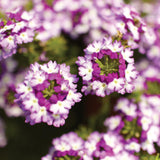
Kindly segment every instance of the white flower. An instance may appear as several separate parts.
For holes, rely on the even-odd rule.
[[[20,33],[20,35],[16,35],[16,40],[18,44],[26,43],[34,41],[33,40],[34,33],[33,30],[29,29],[27,29],[27,30]]]
[[[130,20],[129,22],[127,22],[128,27],[132,34],[134,39],[137,40],[139,39],[139,35],[138,28],[134,25],[133,24]]]
[[[78,139],[77,138],[75,142],[74,139],[73,139],[70,145],[72,146],[70,147],[74,150],[78,150],[82,149],[82,141]]]
[[[17,22],[15,25],[15,26],[12,31],[16,33],[21,29],[25,27],[27,24],[25,22],[21,21],[22,22]]]
[[[99,81],[95,81],[91,84],[93,85],[93,89],[95,92],[97,96],[105,97],[103,96],[108,95],[111,93],[110,90],[109,90],[107,85],[105,85],[107,84]]]
[[[138,160],[138,158],[132,154],[129,153],[125,151],[122,151],[122,152],[116,155],[117,160]]]
[[[134,63],[134,59],[130,57],[134,56],[133,55],[133,51],[130,50],[130,48],[126,48],[124,51],[123,49],[121,53],[123,57],[128,63]]]
[[[47,122],[47,118],[48,120],[47,116],[47,112],[46,107],[43,106],[39,107],[39,110],[35,112],[31,113],[30,118],[35,121],[32,123],[40,123],[43,119],[43,122]]]
[[[130,143],[125,145],[125,149],[128,150],[138,152],[140,151],[140,144],[136,142],[132,142]]]
[[[126,80],[125,83],[123,87],[119,92],[118,90],[118,93],[125,94],[127,92],[128,93],[132,93],[135,88],[134,84],[130,83],[129,84]]]
[[[115,24],[117,28],[121,33],[125,34],[127,30],[125,28],[125,23],[123,21],[119,21],[121,22],[118,22]]]
[[[63,72],[62,77],[65,79],[63,80],[67,80],[69,84],[70,88],[75,89],[77,85],[73,83],[76,83],[78,79],[77,79],[75,75],[72,75],[67,72]]]
[[[105,156],[104,158],[101,158],[101,160],[118,160],[113,156],[114,157],[109,156]]]
[[[127,82],[131,82],[132,80],[137,78],[138,74],[138,73],[135,68],[133,64],[128,64],[128,65],[125,71],[125,77],[127,81]]]
[[[0,28],[0,33],[2,33],[8,30],[9,30],[13,29],[15,25],[13,24],[9,25],[5,25],[1,30]]]
[[[33,91],[33,90],[30,84],[28,83],[20,83],[16,89],[16,92],[21,93],[19,94],[24,93],[21,95],[21,99],[22,98],[26,97],[27,94]]]
[[[41,65],[39,65],[36,61],[35,63],[30,65],[32,66],[30,67],[33,72],[39,72],[39,71],[41,67]],[[33,75],[32,74],[32,76],[33,76]]]
[[[34,17],[32,16],[34,15],[30,14],[30,12],[24,11],[21,16],[22,19],[29,21]]]
[[[112,116],[114,117],[107,118],[104,123],[105,126],[109,127],[110,130],[112,130],[116,129],[119,125],[121,121],[121,117],[119,116]]]
[[[92,155],[92,153],[96,150],[96,146],[97,142],[93,140],[89,141],[86,141],[85,144],[85,148],[87,148],[87,151],[88,155]]]
[[[156,152],[155,147],[154,149],[154,144],[153,143],[148,141],[147,139],[146,141],[144,141],[141,145],[142,149],[146,151],[150,154],[152,154]]]
[[[12,49],[16,47],[17,45],[15,43],[15,36],[9,35],[9,36],[3,39],[0,43],[2,46],[3,47],[8,49]]]
[[[71,108],[71,103],[69,101],[65,100],[63,101],[57,101],[57,103],[56,104],[52,104],[50,107],[50,111],[51,111],[55,114],[68,114],[69,110],[67,110]]]
[[[85,51],[87,54],[98,53],[102,48],[103,50],[104,44],[104,43],[100,41],[97,41],[93,42],[93,43],[88,45],[88,46],[85,50]]]
[[[112,43],[106,47],[108,47],[108,49],[109,49],[113,52],[121,52],[123,48],[120,42],[115,41],[112,45]]]
[[[114,80],[108,84],[108,88],[113,92],[113,91],[117,91],[121,90],[124,85],[124,78],[117,78],[119,79],[114,78]]]
[[[76,94],[73,90],[69,90],[68,94],[66,99],[72,102],[72,101],[74,102],[78,102],[82,99],[79,98],[81,98],[81,94],[76,92]]]
[[[107,145],[113,148],[116,147],[117,141],[117,137],[115,135],[105,134],[104,136],[104,140]]]
[[[128,106],[129,104],[129,100],[125,98],[120,98],[116,106],[115,105],[115,110],[123,110],[124,105],[125,106]]]
[[[120,141],[119,137],[116,135],[112,134],[112,132],[110,133],[104,134],[103,138],[104,138],[105,143],[112,148],[113,148],[113,152],[116,154],[120,152],[121,150],[122,152],[123,147],[122,143]]]
[[[33,80],[32,78],[30,82],[32,86],[32,87],[38,85],[38,84],[42,84],[46,79],[46,75],[44,73],[40,72],[36,72],[34,75],[34,76]]]
[[[158,46],[154,45],[152,46],[151,47],[147,53],[147,56],[151,59],[160,58],[160,53],[159,55],[160,51],[160,48]]]
[[[130,8],[128,7],[123,7],[122,11],[123,10],[122,12],[124,16],[128,19],[132,19],[131,12]]]
[[[151,126],[147,133],[147,138],[149,142],[153,143],[154,142],[158,142],[160,135],[160,130],[159,126]]]
[[[152,96],[151,96],[148,98],[147,99],[148,103],[156,108],[157,108],[157,110],[160,108],[156,106],[159,106],[160,102],[160,98],[158,96],[154,95]]]
[[[137,108],[137,105],[132,103],[131,103],[128,105],[123,106],[122,110],[121,108],[122,112],[124,112],[127,116],[136,117],[137,115],[137,110],[136,112]]]
[[[87,86],[84,85],[81,90],[83,92],[84,92],[85,95],[87,95],[92,92],[96,93],[93,91],[93,82],[87,82]]]
[[[24,108],[28,110],[32,110],[34,113],[34,111],[38,111],[39,109],[38,99],[37,99],[33,93],[28,93],[30,94],[27,94],[26,98],[23,102],[24,106]]]
[[[144,131],[148,130],[149,126],[152,122],[152,121],[149,117],[143,116],[140,121],[142,125],[143,130],[146,130]]]
[[[58,69],[57,64],[54,60],[54,62],[50,61],[46,64],[42,65],[41,64],[41,69],[46,72],[50,74],[51,73],[58,73]]]
[[[82,79],[87,81],[92,79],[92,71],[93,73],[92,63],[89,61],[86,62],[88,63],[84,63],[80,68],[79,66],[79,75],[83,77],[84,78]]]
[[[71,148],[71,146],[67,143],[63,141],[61,141],[54,146],[56,150],[64,152],[62,151],[65,151],[72,149]]]

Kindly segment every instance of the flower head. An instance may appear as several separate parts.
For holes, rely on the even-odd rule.
[[[32,124],[43,122],[47,123],[49,125],[53,125],[57,127],[61,126],[59,125],[64,125],[65,121],[65,120],[68,116],[69,111],[73,105],[81,100],[81,94],[77,92],[76,87],[77,78],[74,75],[70,74],[70,68],[66,67],[65,69],[64,66],[66,65],[62,64],[60,65],[55,62],[50,61],[47,64],[41,65],[37,63],[31,65],[30,70],[26,76],[24,82],[19,84],[17,88],[16,87],[17,95],[17,101],[20,105],[21,109],[22,108],[26,115],[26,122],[30,122]]]
[[[82,76],[84,87],[83,85],[82,91],[86,94],[90,93],[94,93],[99,96],[103,97],[106,95],[108,95],[113,92],[118,92],[123,94],[126,92],[132,92],[134,88],[133,83],[133,82],[137,77],[138,72],[136,71],[133,62],[135,61],[130,57],[134,54],[133,53],[129,48],[125,49],[123,45],[119,42],[115,41],[112,43],[111,39],[104,38],[104,39],[100,41],[96,41],[91,44],[84,50],[86,54],[85,55],[84,57],[78,57],[78,61],[77,62],[80,76]],[[90,87],[90,92],[89,90]]]

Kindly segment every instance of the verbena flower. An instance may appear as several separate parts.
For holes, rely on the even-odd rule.
[[[24,6],[27,2],[27,0],[21,1],[22,0],[17,0],[13,1],[7,0],[6,1],[0,0],[0,7],[1,11],[5,12],[9,12],[14,10],[18,7],[20,7]]]
[[[123,136],[124,137],[125,149],[130,151],[133,153],[137,152],[137,153],[143,150],[147,151],[150,154],[156,153],[156,149],[154,145],[155,143],[159,146],[160,131],[159,129],[160,125],[159,116],[160,118],[160,113],[158,105],[160,101],[159,97],[155,96],[156,95],[149,96],[145,94],[141,95],[138,102],[133,102],[135,101],[134,99],[130,100],[126,99],[128,98],[123,98],[119,99],[115,107],[115,111],[119,111],[117,113],[118,115],[113,116],[106,119],[104,123],[107,126],[108,130]]]
[[[79,154],[80,150],[83,150],[84,140],[77,135],[76,133],[72,132],[70,132],[70,133],[62,135],[60,138],[57,138],[53,139],[52,143],[53,145],[52,149],[51,149],[49,154],[44,157],[42,157],[42,160],[49,160],[51,157],[51,159],[68,158],[73,158],[73,157],[78,160],[79,158],[80,160],[80,156]]]
[[[110,132],[106,133],[92,132],[85,141],[76,134],[77,133],[71,132],[66,134],[65,134],[58,138],[53,139],[52,144],[52,146],[49,152],[46,156],[42,157],[41,160],[44,160],[59,159],[57,160],[64,159],[87,160],[99,159],[102,160],[118,160],[120,156],[122,158],[120,159],[125,159],[125,160],[129,158],[133,160],[138,160],[138,157],[130,153],[130,150],[128,151],[124,149],[125,145],[125,144],[122,139],[122,137],[114,133]],[[136,146],[136,141],[134,145]],[[125,147],[129,147],[129,145]]]
[[[53,125],[57,127],[58,127],[65,124],[65,119],[68,117],[69,111],[73,105],[81,100],[81,94],[77,92],[76,85],[77,80],[76,76],[71,74],[70,71],[70,67],[65,65],[66,64],[58,64],[55,62],[50,61],[46,64],[41,65],[37,63],[30,65],[30,69],[26,75],[23,83],[20,83],[16,89],[17,93],[17,101],[24,112],[26,117],[26,122],[30,122],[30,124],[32,124],[44,122],[48,124],[49,125]]]
[[[139,48],[139,44],[144,44],[145,41],[149,42],[151,37],[152,33],[149,34],[148,28],[147,28],[145,23],[138,13],[134,8],[130,6],[125,4],[122,0],[112,2],[110,1],[102,1],[98,2],[95,0],[92,1],[88,0],[84,1],[84,0],[75,1],[77,0],[70,0],[67,4],[65,0],[57,0],[53,2],[49,3],[46,1],[39,1],[33,0],[31,9],[29,13],[34,15],[33,19],[29,21],[35,26],[38,26],[37,34],[36,38],[42,41],[46,41],[53,37],[57,37],[63,32],[67,33],[73,38],[77,38],[79,35],[86,34],[85,38],[88,42],[101,39],[104,35],[115,36],[118,32],[122,32],[122,38],[124,42],[128,41],[128,45],[130,45],[132,49]],[[55,28],[53,33],[52,28]],[[26,11],[25,13],[27,16],[28,14]],[[143,45],[140,47],[143,48]],[[32,29],[31,25],[29,25]]]
[[[136,3],[129,4],[137,8],[138,11],[139,9],[139,13],[144,14],[143,20],[144,19],[148,27],[150,27],[148,36],[146,33],[146,36],[148,40],[144,39],[143,41],[147,41],[146,42],[142,44],[144,45],[140,44],[140,48],[144,48],[148,49],[143,53],[146,53],[148,59],[150,59],[156,66],[160,67],[159,63],[160,57],[159,53],[160,49],[160,40],[159,36],[160,22],[159,20],[160,16],[160,6],[159,1],[155,1],[154,5],[151,3],[145,3],[141,1],[136,1]]]
[[[21,78],[25,75],[23,73],[19,73],[13,74],[14,71],[16,66],[16,62],[12,60],[14,59],[9,58],[8,59],[4,61],[4,60],[0,62],[0,66],[2,67],[2,73],[0,73],[0,107],[1,108],[5,111],[6,115],[10,117],[15,117],[22,116],[23,114],[22,110],[19,107],[14,101],[15,100],[15,96],[14,96],[16,92],[15,90],[17,83],[21,82],[23,78]]]
[[[34,16],[33,15],[28,13],[28,17],[24,16],[24,13],[21,8],[19,8],[12,11],[8,12],[6,16],[7,16],[6,22],[1,21],[2,23],[2,25],[0,27],[0,50],[1,48],[0,56],[0,60],[5,59],[12,55],[16,53],[17,48],[19,44],[32,42],[35,34],[34,32],[37,27],[38,29],[38,26],[36,27],[30,25],[31,22]],[[28,18],[29,16],[30,14],[30,18]]]
[[[1,85],[0,98],[0,107],[3,108],[7,116],[11,117],[15,117],[22,116],[23,114],[22,110],[21,110],[17,104],[17,103],[14,102],[15,98],[15,96],[14,96],[16,92],[15,89],[16,85],[15,87],[15,77],[13,78],[12,76],[6,75],[5,75],[3,80],[2,78],[2,81],[7,78],[8,78],[11,80],[7,83],[9,84],[3,84]]]
[[[120,42],[116,41],[112,42],[111,39],[104,38],[103,40],[96,42],[96,41],[91,44],[84,50],[85,52],[85,56],[83,57],[78,57],[77,66],[78,64],[79,74],[83,80],[83,85],[82,91],[86,94],[95,94],[98,96],[104,97],[105,95],[109,95],[110,93],[115,92],[121,93],[123,94],[127,92],[130,93],[133,91],[134,87],[133,82],[137,77],[138,73],[135,68],[134,65],[134,60],[130,57],[133,55],[133,51],[132,51],[128,48],[126,49]]]

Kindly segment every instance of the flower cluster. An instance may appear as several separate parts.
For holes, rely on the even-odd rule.
[[[18,0],[0,0],[0,99],[0,110],[3,109],[2,113],[2,117],[13,117],[24,116],[26,122],[32,125],[43,122],[53,127],[60,127],[64,125],[72,108],[76,103],[81,101],[78,106],[84,105],[74,113],[70,122],[76,117],[76,126],[63,126],[61,132],[61,137],[53,139],[51,148],[48,154],[41,159],[44,160],[135,160],[154,159],[160,148],[160,62],[160,4],[159,0],[154,0],[154,5],[150,2],[145,3],[141,0],[132,2],[128,0],[27,0],[22,1]],[[0,118],[0,147],[4,147],[7,142],[5,135],[4,124]],[[70,131],[82,124],[87,124],[87,132],[77,130],[77,133],[71,132],[62,135],[62,132]],[[90,99],[86,100],[86,97],[96,97],[95,101],[90,103]],[[70,65],[74,71],[77,75],[70,74]],[[82,96],[78,89],[86,95],[91,94],[95,96]],[[90,133],[88,127],[92,131],[97,128],[100,130]],[[84,57],[81,53],[84,46],[88,46],[84,49]],[[78,74],[82,81],[78,82]],[[105,122],[103,127],[98,124]],[[23,69],[27,71],[24,76]],[[108,116],[105,121],[103,116]],[[16,53],[20,54],[9,57]],[[135,11],[136,7],[140,12]],[[98,112],[92,116],[93,112]],[[78,65],[78,69],[74,66]]]
[[[0,10],[4,12],[8,12],[12,11],[18,7],[21,7],[25,5],[27,1],[28,0],[22,0],[24,1],[18,0],[11,1],[9,0],[5,0],[7,1],[0,0]]]
[[[144,15],[143,19],[144,19],[147,25],[147,26],[151,28],[150,31],[150,41],[147,42],[149,43],[145,45],[146,50],[146,54],[148,58],[149,59],[153,61],[156,66],[160,67],[159,63],[160,57],[160,53],[159,55],[160,49],[160,40],[159,36],[160,22],[160,2],[158,1],[154,1],[154,6],[152,2],[149,2],[137,1],[138,0],[134,1],[129,5],[131,5],[136,8],[136,9],[140,11],[138,12]]]
[[[56,12],[57,13],[59,13],[71,16],[68,18],[73,20],[69,23],[71,23],[73,27],[71,34],[75,35],[87,33],[89,32],[89,34],[93,40],[98,40],[103,37],[104,33],[112,36],[117,34],[117,30],[124,34],[123,35],[124,40],[128,39],[130,46],[131,44],[132,48],[137,48],[137,41],[141,41],[142,37],[140,36],[144,33],[149,34],[148,33],[148,32],[145,24],[138,14],[135,10],[135,9],[123,3],[123,1],[116,1],[118,0],[112,1],[103,1],[101,0],[97,2],[96,0],[90,1],[89,0],[85,1],[81,0],[82,1],[71,0],[70,3],[74,4],[71,6],[67,4],[69,3],[66,4],[64,0],[58,0],[53,3],[53,7]],[[142,36],[146,37],[146,35],[145,34]]]
[[[1,83],[0,88],[1,86],[0,95],[0,108],[3,108],[7,116],[11,117],[15,117],[22,116],[23,114],[23,113],[19,106],[13,101],[17,98],[15,98],[16,90],[16,86],[19,82],[20,84],[20,78],[22,81],[22,76],[24,76],[23,72],[22,74],[18,74],[13,76],[13,74],[8,74],[4,75],[1,81]],[[7,81],[7,82],[4,81],[8,80]]]
[[[53,125],[57,127],[61,126],[59,125],[64,125],[65,121],[65,120],[68,116],[69,111],[73,105],[81,100],[81,94],[77,92],[76,87],[76,83],[78,79],[74,75],[70,74],[70,67],[65,65],[66,64],[58,64],[55,62],[49,61],[47,64],[41,65],[37,63],[31,65],[30,69],[26,75],[23,83],[20,83],[16,89],[17,95],[16,94],[17,100],[17,102],[20,106],[24,112],[26,117],[26,122],[30,122],[30,124],[33,124],[43,122],[47,123],[49,125]]]
[[[7,15],[8,20],[2,21],[0,21],[0,50],[1,48],[0,55],[0,60],[5,59],[10,56],[16,53],[18,45],[20,44],[32,42],[35,34],[34,32],[37,27],[37,25],[35,19],[33,23],[32,19],[33,21],[33,15],[26,12],[23,12],[21,8],[19,8],[11,12],[8,12]]]
[[[134,81],[136,88],[135,86],[135,91],[142,95],[143,94],[147,95],[148,96],[155,96],[159,97],[160,95],[159,88],[160,90],[160,75],[159,68],[154,63],[154,65],[149,62],[149,61],[141,61],[141,62],[137,64],[137,69],[138,69],[140,74],[139,74],[138,78]]]
[[[66,32],[68,34],[72,37],[78,37],[79,35],[88,33],[88,37],[85,39],[94,40],[98,40],[102,38],[105,34],[113,36],[117,34],[117,31],[120,31],[123,35],[123,41],[128,40],[128,44],[134,49],[139,47],[138,44],[145,39],[149,43],[150,38],[151,34],[146,25],[136,10],[130,6],[124,4],[122,0],[117,1],[117,0],[113,1],[109,0],[110,1],[103,1],[101,0],[97,2],[96,0],[91,1],[89,0],[83,1],[85,0],[71,0],[67,3],[63,0],[57,0],[53,2],[49,3],[45,1],[41,0],[39,1],[33,0],[33,6],[30,12],[34,13],[35,17],[40,21],[38,32],[38,34],[36,38],[42,41],[45,41],[52,37],[55,37],[60,35],[62,31]],[[52,28],[55,28],[53,33]]]
[[[70,34],[71,37],[78,37],[79,35],[88,33],[88,39],[93,40],[97,40],[101,39],[104,35],[115,36],[118,32],[122,32],[122,39],[125,43],[127,41],[129,46],[133,49],[140,48],[140,51],[144,52],[143,45],[139,46],[139,44],[144,44],[144,42],[148,44],[153,44],[156,38],[153,36],[152,41],[150,41],[151,35],[154,35],[152,30],[147,28],[146,25],[140,17],[138,13],[131,7],[125,4],[121,0],[120,2],[102,1],[98,2],[94,0],[93,2],[88,0],[86,1],[80,0],[82,1],[70,0],[72,6],[62,0],[55,1],[49,5],[46,1],[38,1],[34,0],[32,6],[33,6],[29,12],[21,10],[22,4],[20,4],[19,8],[13,11],[8,12],[7,15],[9,20],[6,22],[1,21],[0,26],[0,31],[1,35],[0,42],[1,51],[0,56],[0,60],[9,56],[16,53],[17,45],[24,43],[32,42],[36,29],[37,34],[36,39],[43,41],[45,41],[53,37],[59,36],[63,31]],[[54,27],[54,33],[52,30]],[[94,19],[92,18],[94,15]]]
[[[137,77],[138,73],[135,68],[134,66],[133,51],[132,52],[130,48],[125,48],[120,42],[116,41],[112,42],[112,39],[106,38],[104,38],[104,39],[100,41],[96,41],[89,45],[88,46],[85,50],[85,56],[83,57],[78,57],[78,61],[76,63],[78,64],[79,68],[79,75],[82,77],[84,86],[83,86],[82,90],[86,95],[90,93],[93,94],[104,97],[106,95],[108,95],[113,92],[117,92],[123,94],[127,92],[130,93],[133,91],[134,87],[133,82]]]
[[[154,154],[158,152],[155,145],[160,146],[159,140],[160,138],[160,109],[159,111],[160,95],[159,89],[160,87],[160,77],[159,70],[156,66],[152,65],[147,61],[142,61],[136,65],[140,73],[139,77],[135,81],[135,92],[128,97],[119,99],[114,109],[114,116],[110,116],[110,117],[106,119],[104,123],[108,130],[113,132],[118,133],[124,137],[124,142],[128,145],[133,148],[134,146],[134,153],[143,153],[140,151],[146,151],[150,155]]]
[[[122,142],[122,137],[117,135],[110,132],[108,133],[104,133],[94,132],[89,135],[87,139],[88,140],[84,140],[77,135],[76,133],[72,132],[69,133],[63,135],[59,138],[53,139],[52,143],[53,145],[48,154],[40,159],[43,160],[52,160],[58,159],[56,160],[63,159],[61,160],[65,159],[86,160],[91,160],[95,159],[106,160],[122,160],[130,158],[130,160],[138,160],[138,157],[133,155],[128,151],[124,147],[123,140]]]
[[[23,78],[21,78],[25,75],[23,73],[19,73],[13,74],[14,71],[16,66],[16,62],[13,59],[9,58],[4,61],[1,61],[0,64],[1,69],[2,67],[2,72],[0,74],[0,81],[1,79],[0,88],[0,108],[2,108],[5,112],[7,116],[11,117],[15,117],[22,116],[23,114],[23,113],[19,106],[14,102],[15,98],[15,96],[14,96],[16,92],[15,89],[17,84],[21,82]]]
[[[154,145],[156,143],[159,147],[160,145],[159,141],[160,137],[160,129],[159,131],[160,125],[160,112],[158,104],[160,103],[160,98],[156,96],[152,96],[142,95],[139,102],[135,102],[134,103],[135,99],[129,100],[126,98],[120,98],[117,103],[115,107],[115,111],[117,111],[117,114],[106,119],[104,123],[106,127],[107,126],[108,130],[113,132],[118,133],[124,137],[124,141],[127,145],[126,149],[136,152],[140,152],[140,150],[146,151],[150,154],[156,153],[156,149]]]
[[[159,61],[160,59],[160,38],[159,34],[160,26],[160,20],[159,22],[160,16],[160,5],[158,1],[157,3],[154,7],[152,6],[153,7],[152,11],[148,17],[146,17],[148,23],[151,24],[154,31],[155,36],[155,40],[153,44],[153,45],[150,46],[147,51],[147,55],[148,59],[152,60],[155,65],[159,67],[160,67]]]

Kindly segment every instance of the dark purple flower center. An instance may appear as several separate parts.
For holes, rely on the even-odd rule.
[[[72,14],[72,19],[74,23],[73,26],[74,26],[80,23],[81,19],[81,18],[86,11],[84,9],[80,9],[76,11],[73,11]]]
[[[46,80],[41,84],[36,85],[34,88],[35,94],[38,99],[38,101],[39,105],[43,106],[47,106],[48,107],[52,104],[56,104],[58,100],[63,101],[67,97],[68,93],[68,91],[66,90],[62,90],[61,88],[62,82],[66,83],[69,81],[66,81],[62,78],[60,74],[49,74],[48,77],[48,79]]]
[[[96,156],[96,152],[98,151],[99,152],[98,156],[101,156],[99,157],[104,158],[106,156],[113,156],[114,154],[111,147],[107,145],[103,138],[97,143],[96,148],[97,148],[94,154],[95,158]]]

